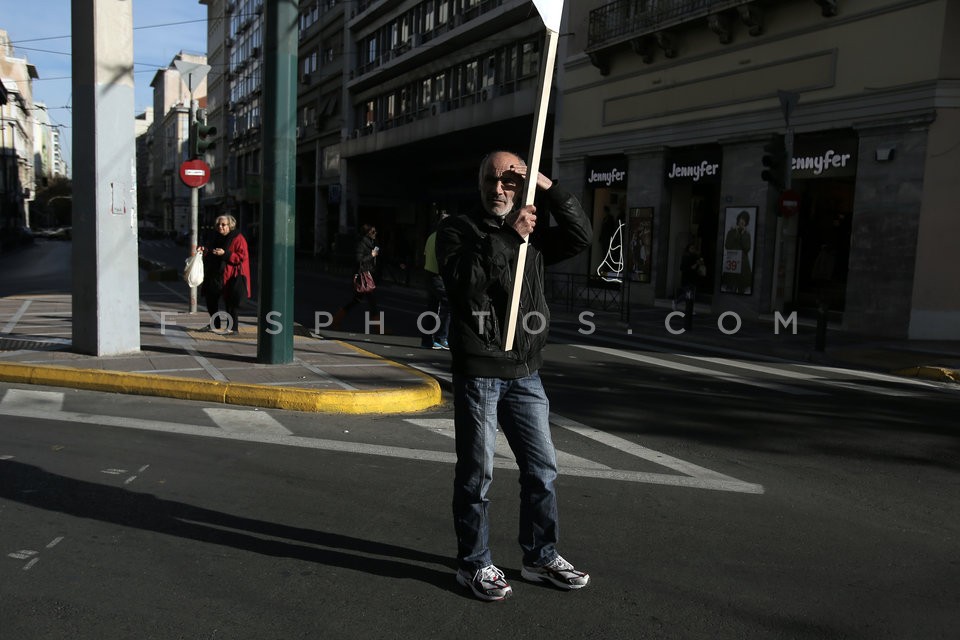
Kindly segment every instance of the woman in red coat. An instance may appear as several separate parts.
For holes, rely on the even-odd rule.
[[[248,245],[243,235],[236,229],[237,223],[235,217],[228,215],[222,215],[215,220],[215,228],[218,235],[207,248],[197,248],[205,252],[205,269],[204,294],[206,298],[208,310],[212,317],[215,328],[220,325],[216,317],[219,313],[219,300],[223,299],[230,321],[227,326],[227,333],[236,335],[239,331],[239,307],[251,294],[250,262]]]

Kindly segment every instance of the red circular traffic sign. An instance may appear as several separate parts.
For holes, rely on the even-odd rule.
[[[182,182],[189,187],[195,188],[203,186],[209,181],[210,175],[210,167],[205,161],[198,159],[191,159],[183,162],[180,167],[179,174]]]
[[[796,190],[788,189],[783,191],[779,199],[779,204],[780,214],[785,217],[789,217],[798,213],[800,205],[800,195]]]

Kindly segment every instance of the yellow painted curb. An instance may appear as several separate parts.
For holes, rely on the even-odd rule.
[[[384,389],[351,391],[339,390],[311,390],[291,387],[271,386],[182,378],[169,376],[55,366],[46,366],[5,363],[0,365],[0,380],[8,382],[75,388],[139,395],[166,397],[269,408],[344,414],[387,414],[417,412],[439,404],[442,396],[439,384],[432,378],[416,370],[393,362],[424,382],[408,389]]]
[[[893,372],[897,375],[921,378],[939,381],[960,383],[960,372],[955,370],[942,367],[932,366],[918,366],[900,370]]]

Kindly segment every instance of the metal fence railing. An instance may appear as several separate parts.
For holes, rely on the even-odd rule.
[[[606,281],[596,277],[582,274],[555,272],[548,272],[545,277],[545,295],[550,303],[563,306],[567,311],[590,310],[612,311],[617,312],[623,321],[629,321],[630,297],[630,287],[628,282]]]
[[[733,8],[739,5],[747,4],[753,0],[617,0],[590,11],[587,50],[599,48],[606,44],[632,37],[637,37]]]

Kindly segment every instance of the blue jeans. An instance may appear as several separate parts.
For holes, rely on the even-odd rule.
[[[458,543],[458,562],[460,567],[472,573],[492,563],[489,540],[488,490],[492,481],[496,433],[498,420],[516,459],[520,472],[520,508],[518,541],[523,552],[523,563],[528,566],[540,566],[555,559],[559,529],[556,492],[557,462],[549,426],[549,404],[538,373],[512,380],[454,375],[455,424],[457,460],[455,472],[453,503],[454,524]]]

